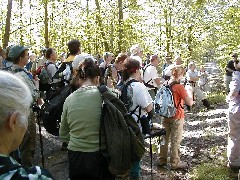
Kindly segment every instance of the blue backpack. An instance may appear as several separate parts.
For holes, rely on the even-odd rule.
[[[175,116],[177,108],[175,105],[171,87],[175,84],[179,84],[179,82],[173,82],[170,84],[166,84],[161,87],[157,92],[154,103],[155,114],[156,113],[164,117],[169,118]]]

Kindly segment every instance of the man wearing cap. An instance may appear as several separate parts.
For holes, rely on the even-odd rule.
[[[39,95],[38,90],[35,85],[31,73],[27,72],[27,71],[24,67],[28,62],[29,57],[28,52],[29,47],[18,45],[11,47],[10,52],[9,50],[8,58],[12,60],[13,64],[10,70],[16,75],[24,81],[29,88],[31,92],[31,94],[34,100],[32,106],[36,104],[37,105],[41,102],[39,98],[38,99]],[[34,113],[32,107],[30,110],[30,114],[28,119],[28,123],[29,123],[27,132],[25,135],[21,145],[19,147],[21,155],[21,163],[26,166],[32,166],[33,164],[33,159],[35,151],[36,137],[36,117]]]
[[[155,97],[157,90],[161,83],[161,78],[159,77],[158,72],[156,68],[158,65],[160,61],[160,58],[156,55],[152,55],[150,58],[150,64],[146,65],[143,69],[143,75],[144,85],[147,87],[150,94],[153,100],[155,99]]]
[[[238,55],[237,53],[233,53],[232,56],[232,60],[229,61],[226,68],[226,74],[225,78],[226,88],[226,92],[229,93],[230,89],[229,90],[229,85],[232,80],[232,75],[234,71],[236,71],[235,67],[234,66],[234,61],[237,60],[238,56]]]
[[[171,64],[167,67],[166,67],[164,71],[165,77],[164,79],[167,80],[169,80],[172,74],[171,73],[172,68],[176,65],[181,65],[182,63],[182,58],[178,56],[177,56],[174,61],[175,62]]]

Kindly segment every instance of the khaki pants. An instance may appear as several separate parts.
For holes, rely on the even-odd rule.
[[[166,141],[165,145],[161,145],[160,148],[160,156],[159,160],[161,164],[167,163],[168,153],[168,146],[169,140],[170,142],[171,147],[170,150],[170,161],[171,167],[178,167],[178,163],[180,162],[179,152],[180,144],[182,140],[183,129],[184,119],[178,119],[168,118],[164,118],[162,124],[166,131],[166,135],[165,139]],[[171,139],[171,142],[170,140]]]
[[[229,113],[229,119],[228,123],[229,133],[227,149],[227,155],[229,163],[232,166],[240,166],[240,117],[240,112],[239,112],[232,114],[233,113]]]
[[[36,117],[34,113],[32,112],[31,112],[28,119],[28,127],[23,139],[23,140],[20,146],[21,162],[22,165],[28,166],[32,166],[33,164],[33,159],[35,151],[36,141]]]

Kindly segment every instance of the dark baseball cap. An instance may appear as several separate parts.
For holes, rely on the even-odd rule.
[[[26,46],[16,45],[12,47],[11,48],[8,54],[8,57],[13,61],[20,56],[20,54],[24,51],[29,49],[29,46]]]

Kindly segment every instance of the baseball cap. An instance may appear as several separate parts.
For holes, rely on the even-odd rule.
[[[29,49],[29,46],[26,46],[16,45],[12,47],[11,48],[8,54],[8,57],[13,61],[20,56],[20,54],[24,51]]]

